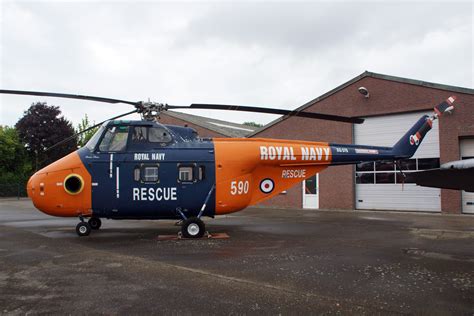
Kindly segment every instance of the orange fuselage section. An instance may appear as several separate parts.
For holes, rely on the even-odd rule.
[[[214,139],[216,170],[216,214],[224,214],[234,212],[272,197],[323,170],[331,163],[332,155],[330,147],[327,143],[266,139],[223,139]]]
[[[91,203],[91,176],[83,164],[77,152],[74,152],[38,171],[29,180],[27,186],[28,195],[32,200],[35,207],[47,214],[55,216],[67,217],[88,216],[92,214]],[[65,181],[70,175],[75,175],[83,181],[81,190],[76,194],[71,194],[65,187]]]

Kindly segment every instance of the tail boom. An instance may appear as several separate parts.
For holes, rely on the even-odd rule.
[[[367,161],[384,160],[393,160],[406,159],[413,156],[421,144],[426,135],[432,128],[433,122],[445,113],[451,113],[454,109],[453,103],[456,99],[455,95],[451,97],[434,107],[434,112],[432,116],[425,115],[420,118],[405,134],[393,147],[368,146],[354,145],[350,145],[330,144],[332,155],[332,164],[350,164]]]

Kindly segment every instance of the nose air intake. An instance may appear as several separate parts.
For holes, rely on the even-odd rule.
[[[72,195],[76,195],[80,193],[83,190],[84,186],[84,181],[82,177],[80,175],[76,174],[70,174],[65,178],[64,183],[64,188],[67,193]]]

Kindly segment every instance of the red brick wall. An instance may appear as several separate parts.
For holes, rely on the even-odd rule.
[[[213,138],[214,137],[228,137],[224,135],[219,133],[205,128],[191,123],[187,121],[176,118],[166,114],[167,113],[162,113],[161,112],[159,121],[161,124],[165,124],[181,126],[187,126],[195,129],[198,133],[200,137],[209,137]]]
[[[365,77],[330,96],[305,109],[310,111],[348,116],[373,116],[425,110],[429,109],[451,95],[457,95],[456,109],[453,115],[443,117],[440,121],[439,127],[440,135],[440,151],[441,163],[459,159],[459,137],[474,136],[474,95],[442,90],[370,77]],[[286,139],[294,139],[346,143],[352,143],[353,133],[352,125],[348,124],[302,118],[292,117],[276,124],[252,137],[262,137]],[[320,174],[320,208],[339,209],[351,209],[355,207],[354,177],[353,166],[331,167]],[[302,201],[301,186],[297,186],[285,195],[281,195],[267,201],[265,205],[272,205],[282,207],[302,207]],[[442,190],[441,204],[443,213],[461,213],[461,191]],[[367,87],[371,97],[366,99],[356,90],[361,86]]]

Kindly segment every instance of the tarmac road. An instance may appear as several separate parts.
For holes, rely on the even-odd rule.
[[[374,212],[249,209],[231,216],[205,221],[210,232],[227,232],[230,239],[174,240],[157,241],[157,235],[174,234],[179,230],[172,221],[103,221],[103,229],[80,239],[74,232],[78,219],[53,218],[36,211],[28,200],[0,200],[0,314],[283,314],[413,314],[474,314],[474,216],[459,216]]]

